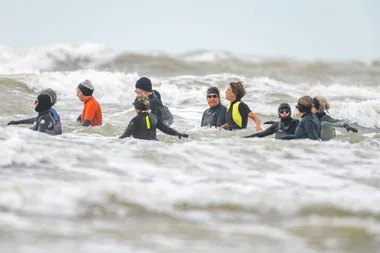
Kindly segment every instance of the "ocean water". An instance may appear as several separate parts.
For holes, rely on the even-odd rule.
[[[80,44],[21,49],[0,46],[0,205],[0,252],[264,252],[332,252],[336,253],[361,252],[380,252],[380,172],[380,67],[379,62],[306,62],[289,59],[277,59],[220,52],[196,51],[173,55],[162,52],[131,53],[100,45]],[[262,121],[277,119],[277,105],[284,101],[294,105],[302,95],[323,95],[331,104],[330,116],[348,120],[360,130],[357,135],[338,128],[336,139],[326,142],[303,140],[280,141],[271,136],[260,139],[245,139],[241,137],[255,132],[254,124],[250,121],[247,129],[233,132],[199,127],[202,114],[207,107],[205,92],[209,86],[218,86],[223,94],[229,82],[241,79],[247,86],[247,94],[243,99]],[[130,138],[118,139],[135,113],[132,107],[135,81],[142,76],[149,76],[176,119],[173,128],[190,135],[189,139],[181,139],[158,132],[160,142],[144,141]],[[61,116],[64,134],[60,136],[51,136],[31,131],[26,125],[6,126],[9,121],[35,116],[34,101],[39,91],[46,88],[57,90],[58,101],[55,107]],[[81,128],[75,122],[84,105],[76,98],[76,85],[85,79],[91,79],[95,86],[94,95],[102,105],[104,125],[100,127]],[[227,103],[223,96],[222,103]]]

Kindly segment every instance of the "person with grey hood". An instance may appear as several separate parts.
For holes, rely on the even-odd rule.
[[[349,125],[347,120],[341,120],[333,118],[327,114],[330,107],[329,103],[326,100],[326,99],[321,96],[315,96],[313,99],[313,103],[312,112],[315,113],[319,120],[321,124],[321,129],[320,136],[321,140],[325,141],[330,140],[336,137],[336,134],[335,127],[346,128],[347,132],[351,131],[357,134],[358,130],[350,125]]]

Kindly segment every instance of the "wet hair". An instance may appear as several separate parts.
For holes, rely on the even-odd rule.
[[[232,90],[232,91],[236,96],[237,100],[239,100],[243,98],[246,92],[245,90],[245,86],[241,83],[243,82],[237,81],[239,82],[232,82],[229,84]]]
[[[144,94],[138,94],[135,99],[133,104],[136,109],[141,110],[147,110],[149,107],[149,98]]]
[[[322,113],[329,110],[327,109],[330,109],[330,105],[329,104],[325,98],[321,96],[315,96],[313,99],[313,103],[314,107],[318,110],[318,113]]]
[[[304,96],[300,98],[299,98],[298,102],[297,107],[300,112],[306,112],[311,111],[311,110],[313,103],[313,98],[309,96]]]

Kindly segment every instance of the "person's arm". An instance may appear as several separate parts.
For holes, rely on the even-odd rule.
[[[324,116],[323,120],[321,123],[321,125],[325,125],[334,127],[338,127],[345,128],[347,131],[348,133],[351,129],[352,132],[357,132],[359,131],[355,128],[349,125],[347,121],[345,120],[341,120],[333,118],[327,115],[325,116]]]
[[[223,107],[220,111],[217,118],[216,126],[219,127],[225,124],[226,124],[227,120],[226,122],[226,107]]]
[[[32,118],[23,119],[23,120],[12,121],[8,122],[7,126],[8,125],[12,125],[25,124],[34,124],[36,121],[36,117],[32,117]]]
[[[136,121],[136,118],[133,118],[130,122],[128,126],[124,132],[119,138],[124,138],[132,136],[136,131],[137,129],[137,125],[138,125]]]
[[[77,122],[81,122],[81,115],[82,117],[81,113],[77,118]]]
[[[224,123],[226,124],[221,125],[219,128],[223,129],[227,129],[229,127],[228,123]]]
[[[87,127],[91,125],[92,121],[90,120],[84,120],[83,124],[82,122],[82,126],[83,126]]]
[[[261,138],[275,133],[276,132],[277,124],[279,123],[274,123],[276,124],[273,124],[268,128],[263,131],[252,134],[252,135],[246,136],[243,138],[249,138],[256,137]]]
[[[91,125],[92,122],[95,117],[97,107],[96,106],[92,101],[87,102],[89,103],[86,107],[84,114],[83,123],[82,121],[82,126],[83,126],[87,127]]]
[[[166,125],[158,118],[157,119],[157,128],[161,131],[169,135],[178,136],[180,138],[188,138],[188,135],[186,134],[180,133],[178,132],[174,129]]]
[[[256,131],[262,131],[262,129],[260,125],[260,123],[261,123],[259,118],[256,114],[251,111],[248,115],[248,117],[252,119],[255,122],[256,126]]]

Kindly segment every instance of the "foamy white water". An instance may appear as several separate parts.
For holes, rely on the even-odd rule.
[[[318,64],[283,62],[275,67],[271,61],[261,62],[227,53],[195,52],[184,54],[182,59],[160,53],[131,54],[97,45],[63,45],[55,47],[21,50],[0,47],[0,58],[4,63],[0,68],[0,102],[3,108],[0,112],[0,252],[284,252],[376,252],[380,243],[379,201],[380,193],[378,168],[380,143],[380,91],[378,83],[380,74],[375,66],[346,63],[327,63],[335,72],[326,80]],[[277,105],[283,101],[295,105],[298,98],[306,94],[326,96],[331,104],[330,116],[349,120],[360,129],[357,135],[337,128],[338,137],[330,142],[300,141],[277,141],[271,136],[261,139],[240,138],[254,132],[254,125],[249,122],[248,129],[236,132],[199,128],[202,112],[207,108],[205,93],[209,86],[218,86],[223,94],[229,82],[238,79],[247,84],[247,94],[243,99],[262,120],[276,120]],[[191,136],[184,140],[158,133],[159,143],[129,139],[118,139],[133,116],[132,104],[136,80],[147,73],[176,119],[173,127]],[[35,116],[33,103],[39,91],[45,88],[54,88],[58,93],[58,101],[55,107],[62,117],[63,136],[51,136],[30,131],[26,126],[6,126],[7,121]],[[75,96],[77,84],[85,79],[91,79],[96,87],[94,94],[103,107],[104,126],[84,129],[74,123],[83,106]],[[228,71],[216,71],[226,60],[230,63]],[[167,68],[170,61],[175,61],[177,68]],[[289,73],[289,66],[299,74]],[[355,68],[357,72],[353,78],[351,68]],[[246,66],[250,62],[257,65],[250,65],[251,73]],[[246,74],[233,69],[246,69]],[[203,69],[197,69],[195,64],[201,64]],[[363,82],[356,81],[359,76]]]

